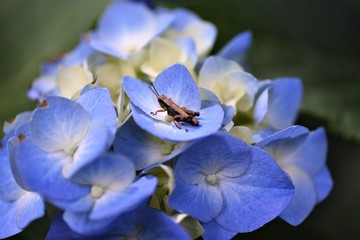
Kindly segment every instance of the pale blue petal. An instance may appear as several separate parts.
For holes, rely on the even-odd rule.
[[[62,171],[64,177],[70,178],[83,167],[95,160],[98,156],[105,152],[110,146],[110,140],[112,141],[113,137],[111,133],[99,122],[93,122],[90,126],[86,135],[82,140],[79,145],[77,149],[73,155],[72,161],[66,162],[64,167]]]
[[[80,213],[89,212],[92,208],[95,202],[95,200],[91,197],[90,192],[90,188],[89,190],[89,194],[86,195],[80,198],[75,200],[69,201],[52,200],[52,204],[59,208],[64,210],[68,210],[72,212],[76,212]]]
[[[150,208],[146,208],[141,211],[141,214],[138,214],[137,225],[140,225],[142,230],[140,234],[139,239],[149,239],[184,240],[189,240],[191,239],[187,232],[178,224],[177,224],[168,216],[163,212]]]
[[[27,122],[23,124],[18,128],[16,130],[15,135],[17,136],[21,134],[25,136],[29,139],[31,138],[31,135],[30,122]]]
[[[267,116],[270,125],[276,129],[280,130],[290,126],[294,123],[299,112],[301,104],[303,91],[302,83],[299,78],[278,78],[273,80],[269,89],[269,106]]]
[[[99,157],[93,162],[83,168],[75,174],[71,179],[75,181],[86,185],[99,186],[117,191],[125,188],[132,183],[135,177],[135,170],[134,166],[131,161],[127,159],[127,157],[120,155],[113,154],[107,153],[109,154],[104,154]]]
[[[137,107],[132,104],[133,117],[136,123],[142,128],[157,137],[168,141],[179,142],[188,141],[203,137],[210,135],[215,132],[221,127],[223,120],[224,114],[222,108],[218,105],[214,105],[210,107],[200,110],[200,116],[195,118],[199,120],[199,126],[194,126],[186,124],[178,129],[173,122],[170,123],[156,120],[150,117]]]
[[[175,172],[175,187],[168,200],[170,207],[180,212],[186,213],[195,218],[201,221],[206,222],[211,220],[219,214],[222,209],[223,205],[223,197],[221,193],[217,187],[207,184],[204,180],[196,184],[186,184]]]
[[[233,238],[237,233],[238,232],[233,232],[225,230],[225,229],[218,224],[213,220],[211,221],[206,223],[202,223],[202,227],[204,228],[205,232],[202,236],[203,239],[206,240],[228,240]]]
[[[52,152],[66,149],[81,140],[85,135],[90,124],[90,118],[88,113],[77,103],[68,99],[59,97],[49,97],[46,101],[48,106],[37,108],[34,112],[30,123],[31,137],[33,142],[40,148],[45,151]]]
[[[237,177],[243,174],[247,169],[250,163],[252,157],[251,149],[249,145],[235,137],[230,136],[228,133],[223,132],[219,132],[196,143],[179,157],[176,163],[175,172],[178,178],[181,178],[186,184],[197,184],[201,181],[204,181],[205,175],[216,174],[220,174],[224,177]]]
[[[106,192],[96,203],[94,207],[89,216],[89,219],[94,221],[106,219],[118,216],[124,213],[132,210],[136,208],[146,199],[150,198],[156,188],[157,184],[157,179],[152,176],[147,176],[141,178],[122,191],[117,192],[113,191]]]
[[[263,90],[261,94],[258,97],[255,103],[253,111],[253,115],[254,121],[256,124],[260,124],[264,119],[269,109],[269,90],[268,88],[264,90]]]
[[[6,134],[8,134],[13,131],[15,132],[19,127],[30,120],[32,112],[23,112],[17,115],[16,115],[15,119],[10,122],[6,122],[4,123],[3,132]]]
[[[258,143],[267,138],[277,133],[277,131],[271,128],[265,127],[257,131],[254,131],[253,129],[252,136],[252,142],[254,143]]]
[[[42,217],[45,213],[45,203],[42,197],[36,193],[30,192],[26,192],[21,198],[16,201],[16,207],[17,223],[16,221],[17,227],[18,227],[22,229],[24,228],[34,220],[39,218]]]
[[[174,20],[175,18],[174,14],[170,12],[158,12],[156,18],[156,23],[157,21],[155,36],[159,35],[160,34],[167,29]]]
[[[82,65],[88,58],[91,54],[95,53],[94,49],[91,48],[88,42],[85,37],[83,37],[77,46],[71,51],[65,54],[63,57],[56,61],[51,61],[46,63],[41,66],[41,72],[44,74],[56,74],[57,70],[59,66]]]
[[[164,162],[171,159],[186,150],[189,146],[189,143],[183,146],[172,152],[168,155],[164,155],[162,152],[162,148],[165,142],[152,136],[138,126],[136,124],[132,118],[128,119],[117,131],[114,142],[114,149],[115,153],[123,154],[127,156],[134,164],[137,170],[143,169],[147,167],[142,173],[146,172]]]
[[[313,181],[316,189],[317,197],[317,203],[318,203],[324,200],[329,194],[332,189],[333,185],[333,182],[329,169],[325,166],[314,176]]]
[[[309,131],[308,129],[302,126],[296,125],[287,128],[272,135],[266,138],[260,142],[255,145],[262,148],[265,147],[273,145],[271,144],[276,144],[276,142],[283,141],[288,141],[304,134],[308,133]]]
[[[320,171],[323,167],[325,165],[327,152],[327,142],[325,132],[323,128],[318,128],[317,130],[309,132],[309,134],[305,137],[297,139],[287,142],[283,148],[281,153],[279,153],[279,158],[284,165],[295,165],[302,169],[312,177]]]
[[[104,88],[98,88],[93,90],[92,90],[85,93],[80,96],[77,102],[89,113],[92,122],[96,121],[106,127],[109,132],[112,136],[115,134],[116,124],[117,118],[116,111],[112,103],[111,97],[108,89]]]
[[[100,51],[107,50],[111,50],[105,53],[123,58],[127,58],[132,53],[140,50],[155,36],[160,29],[157,29],[157,20],[155,14],[143,4],[130,2],[114,1],[105,11],[100,20],[96,31],[90,40],[90,45],[94,48]]]
[[[220,214],[215,219],[216,222],[227,230],[235,232],[249,232],[255,230],[276,217],[281,213],[292,199],[294,192],[294,188],[291,182],[285,173],[281,169],[273,158],[261,149],[256,147],[252,147],[252,160],[247,170],[242,175],[237,178],[225,178],[221,179],[220,184],[221,191],[224,198],[224,206]]]
[[[46,240],[52,240],[67,239],[71,239],[84,240],[87,238],[80,238],[84,235],[82,235],[71,230],[68,226],[64,221],[62,215],[64,214],[61,212],[56,215],[56,216],[51,222],[50,228],[46,236]]]
[[[226,59],[235,61],[239,63],[240,65],[244,65],[245,60],[247,56],[247,53],[252,43],[252,34],[250,31],[246,31],[237,35],[233,38],[221,49],[217,55]]]
[[[204,87],[210,89],[213,83],[218,81],[225,78],[224,74],[225,75],[227,75],[233,72],[235,72],[242,71],[241,67],[235,62],[233,61],[227,60],[221,57],[211,56],[207,58],[206,58],[203,65],[202,66],[199,73],[199,81],[198,79],[199,86]]]
[[[130,99],[132,103],[142,110],[146,115],[153,116],[149,113],[155,111],[162,108],[159,105],[156,95],[155,96],[149,88],[149,85],[140,80],[127,76],[126,75],[123,79],[123,86],[126,93]]]
[[[63,215],[64,220],[72,230],[78,233],[83,234],[91,234],[96,233],[104,229],[112,223],[116,218],[103,219],[98,221],[90,220],[88,214],[89,213],[80,213],[68,211],[65,211]]]
[[[44,212],[44,203],[40,197],[36,194],[32,193],[28,193],[19,199],[13,202],[4,201],[0,199],[0,235],[1,239],[14,235],[23,230],[28,224],[34,220],[43,216]]]
[[[185,66],[180,64],[176,64],[162,71],[155,79],[154,84],[156,89],[160,95],[164,95],[168,98],[171,98],[174,103],[181,107],[185,107],[190,110],[195,111],[199,111],[201,106],[201,97],[197,86],[194,80],[189,72]]]
[[[295,226],[298,225],[304,221],[306,217],[310,214],[316,203],[317,199],[316,193],[315,191],[315,187],[309,175],[305,172],[298,168],[294,167],[292,168],[287,168],[286,171],[290,176],[292,180],[295,187],[295,192],[294,197],[283,212],[281,213],[280,217],[290,224]]]
[[[63,157],[55,153],[48,153],[44,152],[28,140],[25,139],[21,142],[16,155],[13,166],[14,175],[20,175],[20,179],[23,179],[26,183],[32,190],[41,194],[47,197],[62,200],[74,200],[88,193],[88,187],[74,183],[64,178],[61,173],[62,167],[64,163]]]
[[[19,186],[16,182],[13,176],[11,169],[8,155],[5,150],[6,149],[1,149],[0,152],[0,199],[2,200],[9,201],[13,201],[19,198],[24,192]]]
[[[16,205],[12,202],[4,201],[0,199],[0,223],[1,221],[0,228],[0,239],[6,238],[14,235],[22,231],[23,230],[18,227],[17,228],[16,221],[17,216],[16,213]]]

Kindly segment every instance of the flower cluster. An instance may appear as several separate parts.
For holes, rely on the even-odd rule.
[[[192,239],[200,237],[204,239],[230,239],[238,233],[254,231],[278,216],[292,225],[298,225],[308,216],[316,204],[326,198],[332,187],[332,179],[326,164],[327,143],[324,129],[320,128],[313,131],[301,126],[293,125],[301,106],[302,84],[299,78],[285,77],[269,80],[259,80],[243,68],[252,37],[251,32],[243,32],[236,36],[218,52],[209,56],[217,34],[216,26],[185,9],[151,8],[142,1],[125,1],[115,0],[105,11],[94,29],[83,37],[76,48],[55,61],[45,63],[41,68],[41,76],[34,81],[27,96],[39,103],[35,110],[18,114],[13,121],[5,123],[0,155],[0,239],[17,234],[34,220],[43,217],[46,211],[45,204],[54,206],[59,213],[52,220],[46,239],[94,238],[111,239],[115,236],[127,239]]]

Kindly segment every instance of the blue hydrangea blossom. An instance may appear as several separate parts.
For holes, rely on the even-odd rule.
[[[142,206],[132,211],[122,215],[104,230],[90,235],[77,233],[71,230],[63,220],[60,214],[53,220],[49,231],[46,238],[47,240],[68,239],[94,239],[111,240],[115,238],[120,239],[150,239],[189,240],[191,239],[185,230],[164,213],[160,211]]]
[[[146,5],[140,2],[130,2],[118,0],[115,1],[107,8],[99,21],[97,28],[91,35],[90,40],[90,44],[92,47],[100,52],[122,59],[130,59],[140,52],[153,38],[161,33],[170,25],[174,18],[173,14],[169,13],[157,13],[148,8]]]
[[[15,170],[14,174],[23,180],[32,189],[48,198],[61,199],[66,200],[75,199],[82,195],[87,191],[87,187],[81,186],[67,180],[81,168],[92,161],[111,145],[115,133],[116,121],[116,113],[107,90],[98,88],[82,94],[77,102],[65,98],[57,97],[51,97],[47,98],[45,103],[33,112],[28,128],[28,135],[22,135],[18,144],[16,152],[12,160]]]
[[[86,166],[76,173],[71,179],[73,181],[83,185],[88,186],[86,194],[75,200],[69,201],[54,201],[54,204],[65,210],[63,217],[66,223],[74,230],[80,233],[87,234],[98,231],[107,226],[120,215],[138,207],[145,199],[149,198],[156,188],[157,181],[155,177],[149,176],[143,177],[139,179],[135,179],[135,168],[131,161],[122,155],[108,154],[104,154],[91,163]]]
[[[215,232],[224,230],[235,233],[252,231],[260,227],[277,216],[282,212],[293,197],[293,185],[287,176],[276,163],[272,157],[259,148],[250,146],[244,142],[225,133],[220,132],[206,138],[192,146],[178,158],[175,167],[175,188],[169,198],[169,205],[177,210],[188,214],[202,222],[205,231]]]
[[[295,191],[294,198],[280,216],[284,220],[293,225],[300,225],[311,212],[317,203],[323,200],[330,193],[332,186],[332,178],[326,164],[327,143],[325,133],[323,128],[312,131],[300,126],[292,126],[271,136],[256,144],[271,154],[276,160],[281,167],[290,177],[295,187]]]
[[[299,78],[291,77],[284,77],[280,78],[277,78],[270,81],[264,81],[260,83],[259,92],[257,93],[257,97],[253,112],[253,116],[255,127],[254,142],[258,142],[264,138],[280,130],[284,129],[293,125],[300,110],[303,91],[301,80]]]
[[[224,117],[224,113],[220,105],[216,104],[206,108],[201,108],[201,97],[198,88],[187,69],[183,65],[175,64],[158,75],[153,84],[155,88],[160,95],[164,95],[169,98],[180,107],[185,107],[189,110],[199,112],[201,116],[197,117],[200,126],[194,126],[187,124],[181,127],[176,125],[166,112],[160,112],[156,115],[152,114],[161,108],[159,104],[157,96],[149,89],[149,85],[141,81],[131,77],[124,77],[123,81],[124,89],[131,101],[131,108],[133,113],[133,117],[135,121],[139,126],[153,135],[168,141],[178,142],[183,141],[187,141],[207,136],[217,131],[221,126]]]
[[[15,119],[10,123],[5,123],[4,130],[5,136],[1,143],[0,156],[0,223],[1,221],[0,230],[0,239],[5,238],[16,234],[21,231],[34,220],[43,216],[45,212],[45,204],[43,198],[38,194],[34,192],[28,191],[20,187],[16,181],[12,173],[9,159],[8,142],[14,135],[17,129],[21,127],[21,125],[27,122],[31,116],[31,112],[23,112],[25,113],[18,114]]]

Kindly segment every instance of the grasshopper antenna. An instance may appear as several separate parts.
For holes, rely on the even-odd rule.
[[[152,82],[150,86],[148,86],[151,91],[158,97],[160,96],[153,84],[152,85]]]

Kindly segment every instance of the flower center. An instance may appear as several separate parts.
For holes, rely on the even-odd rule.
[[[92,185],[91,192],[91,196],[96,199],[100,198],[103,194],[104,194],[105,190],[103,187],[94,185],[93,187]]]
[[[217,184],[218,180],[218,178],[216,174],[209,174],[211,175],[207,175],[206,178],[206,182],[211,185],[214,186]]]

